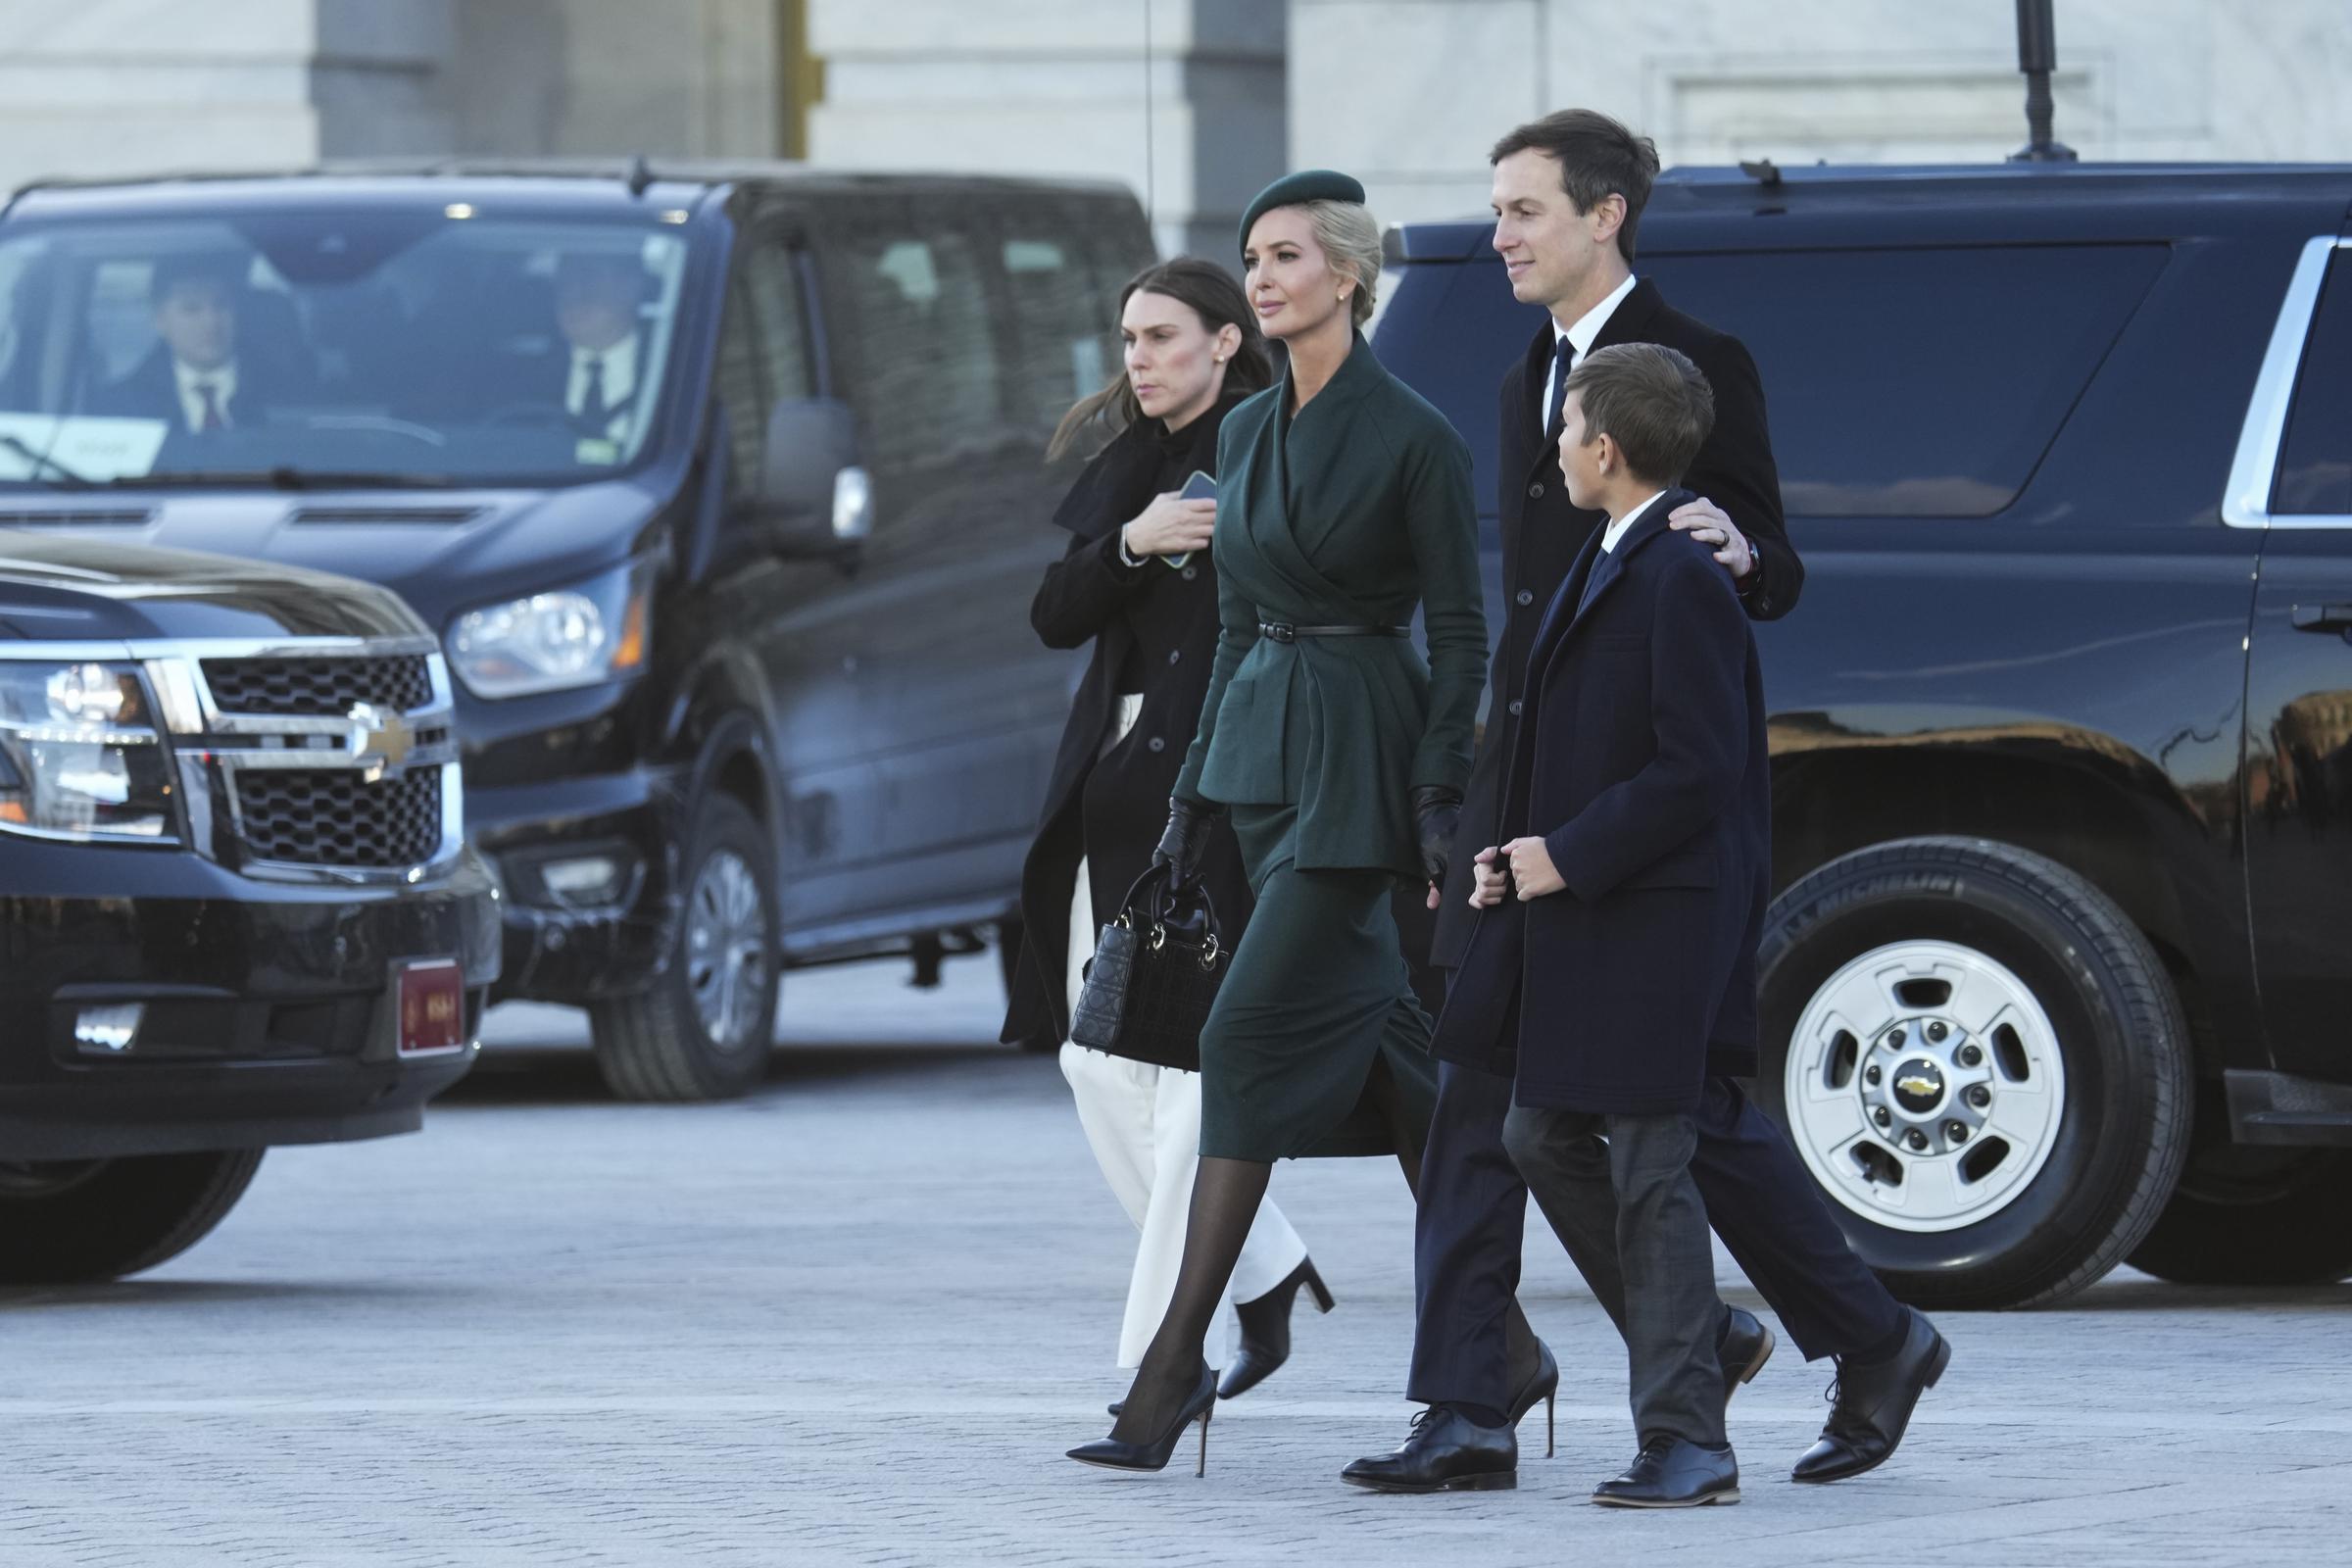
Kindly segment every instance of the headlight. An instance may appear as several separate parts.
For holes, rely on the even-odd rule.
[[[639,562],[574,586],[470,611],[460,616],[447,637],[451,667],[475,696],[498,699],[592,685],[635,672],[647,660],[652,576],[651,562]]]
[[[149,701],[136,666],[124,664],[0,662],[0,830],[66,838],[170,842],[176,836],[172,766],[152,722]]]

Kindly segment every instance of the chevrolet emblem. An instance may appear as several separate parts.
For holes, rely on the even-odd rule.
[[[1900,1093],[1925,1099],[1932,1099],[1937,1094],[1941,1086],[1936,1079],[1918,1075],[1899,1077],[1895,1082],[1895,1087]]]
[[[359,703],[349,710],[348,752],[354,760],[365,764],[365,777],[368,783],[376,783],[389,774],[397,775],[404,767],[415,746],[415,731],[402,714],[382,711],[368,703]]]

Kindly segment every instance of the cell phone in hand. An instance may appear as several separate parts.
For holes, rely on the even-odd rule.
[[[1213,476],[1201,470],[1194,470],[1178,493],[1178,499],[1189,501],[1205,500],[1214,501],[1216,497],[1216,482]],[[1181,568],[1194,552],[1187,552],[1181,555],[1164,556],[1160,558],[1170,568]]]

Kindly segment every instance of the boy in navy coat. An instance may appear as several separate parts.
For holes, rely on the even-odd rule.
[[[1667,526],[1668,514],[1690,497],[1675,486],[1706,437],[1713,416],[1710,387],[1687,356],[1657,344],[1595,349],[1568,376],[1559,449],[1573,504],[1607,512],[1609,524],[1586,549],[1537,631],[1529,668],[1527,713],[1504,784],[1503,831],[1520,835],[1477,856],[1479,920],[1439,1033],[1445,1036],[1517,1037],[1517,1084],[1503,1143],[1542,1205],[1581,1226],[1614,1226],[1624,1284],[1638,1459],[1592,1494],[1597,1503],[1651,1507],[1738,1501],[1738,1467],[1724,1429],[1724,1385],[1715,1344],[1722,1319],[1706,1214],[1690,1172],[1695,1111],[1711,1065],[1752,1054],[1756,1034],[1754,962],[1766,899],[1770,825],[1764,710],[1757,650],[1733,586],[1703,544]],[[1606,1170],[1576,1156],[1596,1132],[1608,1138]]]

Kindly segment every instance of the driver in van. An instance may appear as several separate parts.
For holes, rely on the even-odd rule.
[[[558,388],[565,416],[582,436],[619,442],[627,441],[642,357],[639,308],[647,293],[648,275],[635,257],[606,252],[582,252],[564,255],[554,273],[557,321],[567,349]]]
[[[157,343],[126,375],[100,388],[92,400],[93,414],[169,420],[173,435],[210,433],[260,421],[262,409],[273,399],[269,377],[241,361],[239,353],[239,263],[221,255],[160,258],[151,274],[150,297]]]

